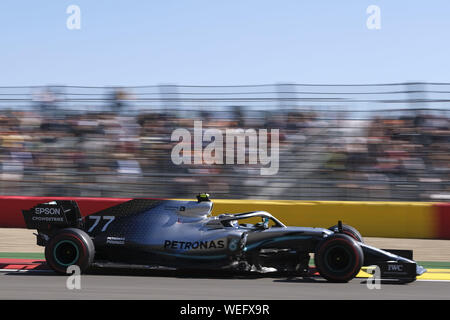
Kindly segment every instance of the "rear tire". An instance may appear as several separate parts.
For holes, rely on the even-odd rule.
[[[318,245],[315,254],[315,265],[321,276],[331,282],[347,282],[353,279],[358,273],[363,265],[363,252],[361,248],[355,240],[349,236],[344,234],[335,234],[323,239]]]
[[[343,234],[345,234],[351,237],[357,241],[364,243],[364,240],[362,236],[357,229],[349,225],[343,224],[342,227]],[[337,233],[338,233],[338,225],[336,225],[331,227],[328,229],[334,232]]]
[[[53,270],[60,274],[65,274],[68,267],[72,265],[77,265],[82,273],[88,269],[94,260],[95,252],[94,244],[88,234],[82,230],[74,228],[66,228],[57,231],[49,241],[45,248],[45,255],[47,263]]]

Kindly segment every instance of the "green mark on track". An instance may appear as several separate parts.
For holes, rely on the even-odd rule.
[[[5,252],[0,252],[0,258],[20,259],[45,259],[45,255],[42,253],[25,253]]]
[[[445,262],[427,261],[418,261],[417,263],[425,268],[429,268],[430,269],[434,268],[437,269],[450,269],[450,262]]]

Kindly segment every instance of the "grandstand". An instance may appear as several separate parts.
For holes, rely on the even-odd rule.
[[[450,158],[449,121],[450,83],[392,83],[388,84],[277,84],[226,86],[165,85],[126,87],[39,86],[31,87],[0,87],[0,191],[2,195],[137,197],[190,197],[197,192],[209,192],[216,198],[243,198],[266,199],[440,201],[450,199],[449,168]],[[193,128],[193,120],[202,120],[204,128],[280,129],[279,171],[275,176],[261,176],[258,166],[246,164],[208,165],[173,165],[170,155],[175,142],[170,139],[172,131],[178,128]]]

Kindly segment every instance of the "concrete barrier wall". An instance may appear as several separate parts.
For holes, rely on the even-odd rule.
[[[420,238],[425,239],[450,239],[450,203],[398,202],[351,202],[329,201],[293,201],[285,200],[275,201],[253,200],[219,200],[214,201],[213,215],[225,213],[235,213],[262,210],[270,212],[285,224],[293,226],[329,227],[335,225],[340,220],[355,227],[366,237]],[[126,198],[78,198],[56,197],[36,197],[2,196],[0,200],[0,227],[24,228],[25,224],[23,219],[22,210],[30,208],[39,203],[55,200],[76,200],[83,216],[88,215],[132,199]]]

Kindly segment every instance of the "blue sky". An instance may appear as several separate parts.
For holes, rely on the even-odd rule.
[[[68,1],[16,1],[2,0],[0,4],[0,86],[61,84],[74,85],[150,85],[164,83],[218,85],[286,82],[305,83],[367,83],[411,81],[450,82],[450,43],[448,39],[450,28],[450,1],[404,1],[356,0],[352,1],[250,0],[233,0],[99,1],[72,0]],[[81,30],[67,30],[66,25],[66,8],[73,3],[81,8]],[[366,8],[373,3],[381,8],[381,30],[367,30],[366,25],[367,15]]]

